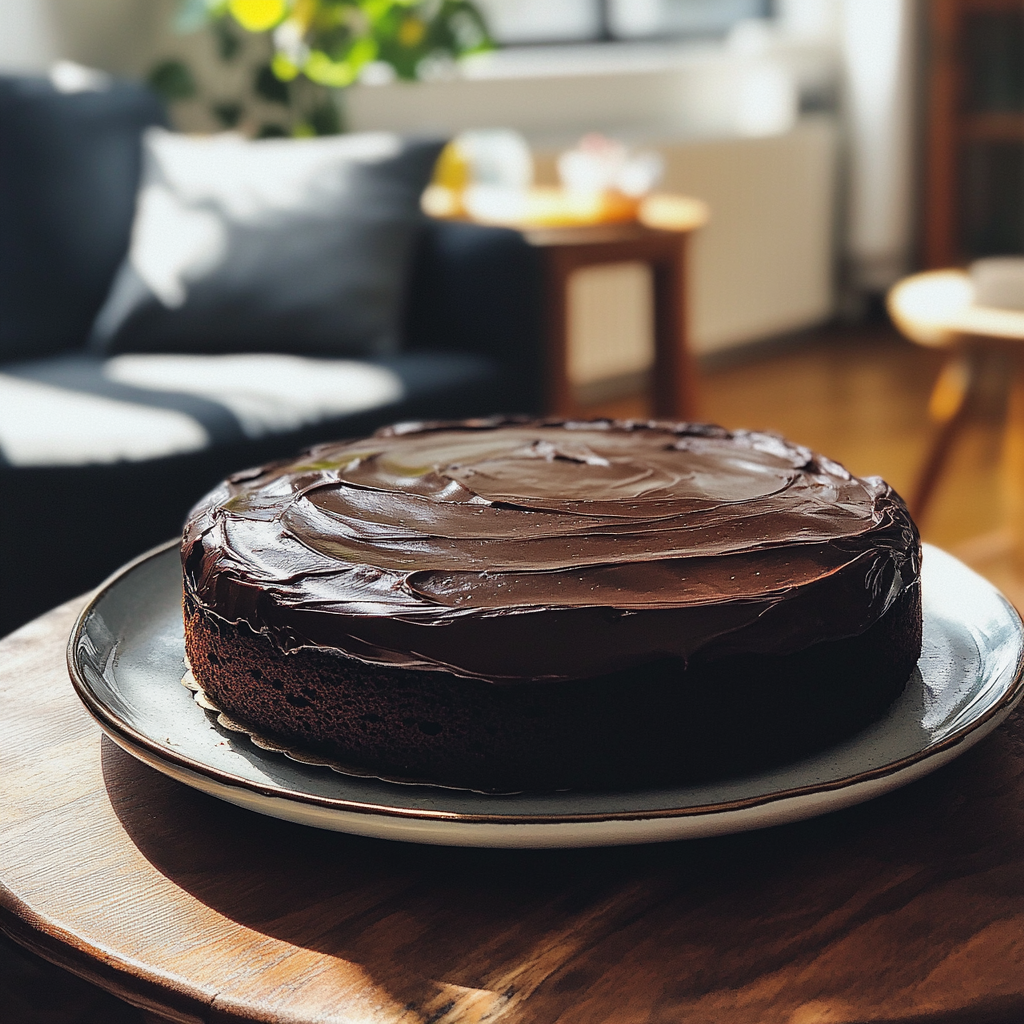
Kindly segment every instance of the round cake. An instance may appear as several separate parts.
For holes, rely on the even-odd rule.
[[[365,774],[493,792],[669,785],[742,774],[793,760],[847,737],[881,716],[906,685],[921,650],[920,540],[902,500],[881,478],[856,478],[836,463],[774,435],[692,424],[600,420],[591,422],[496,420],[396,425],[363,440],[319,445],[295,459],[235,474],[200,502],[188,518],[182,547],[186,649],[193,674],[211,702],[253,731]]]

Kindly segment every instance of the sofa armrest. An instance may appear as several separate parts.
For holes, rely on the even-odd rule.
[[[410,350],[449,350],[471,352],[489,356],[499,363],[508,388],[505,411],[535,413],[541,410],[543,375],[542,267],[539,254],[517,231],[458,222],[428,221],[423,230],[413,268],[404,319],[404,346]]]

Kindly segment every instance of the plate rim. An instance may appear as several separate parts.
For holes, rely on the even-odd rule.
[[[1013,680],[985,712],[968,720],[943,739],[885,765],[836,779],[721,802],[684,807],[661,807],[639,810],[505,814],[397,806],[343,797],[332,797],[286,788],[270,787],[211,766],[156,742],[116,715],[93,691],[77,663],[77,651],[88,620],[104,597],[134,570],[180,546],[176,537],[137,556],[109,576],[91,595],[73,625],[66,648],[67,669],[75,692],[94,719],[116,742],[118,737],[148,752],[150,756],[233,789],[241,789],[267,798],[302,803],[327,810],[438,823],[457,823],[467,825],[562,825],[692,818],[727,814],[853,788],[900,774],[967,741],[994,718],[1006,715],[1024,695],[1024,643],[1018,651]],[[1016,619],[1023,635],[1024,621],[1015,607],[992,583],[985,581]],[[926,543],[923,547],[940,552],[971,573],[975,571],[938,547]],[[443,787],[422,787],[444,792]]]

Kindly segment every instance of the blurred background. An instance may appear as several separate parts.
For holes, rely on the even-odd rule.
[[[336,50],[319,70],[282,20],[295,5],[263,0],[224,5],[172,0],[5,0],[0,7],[0,73],[98,72],[149,82],[166,101],[174,128],[192,134],[232,129],[262,137],[382,130],[453,137],[470,130],[509,129],[529,147],[533,184],[556,184],[558,157],[590,132],[660,158],[660,189],[706,202],[711,220],[691,238],[688,301],[691,349],[698,361],[698,416],[732,427],[770,428],[825,452],[860,474],[881,474],[903,493],[912,492],[938,426],[932,386],[946,360],[942,348],[913,346],[893,327],[883,307],[887,289],[917,269],[966,266],[979,257],[1021,253],[1024,243],[1023,15],[1019,3],[969,0],[484,0],[466,6],[480,17],[441,47],[404,38],[416,57],[404,65],[384,48],[368,54]],[[1021,594],[1011,537],[1014,496],[1007,488],[1005,424],[1012,357],[996,351],[974,366],[968,408],[921,522],[925,538],[962,554],[1016,596]],[[580,271],[572,288],[568,372],[580,406],[595,415],[645,416],[652,355],[649,275],[635,264]]]

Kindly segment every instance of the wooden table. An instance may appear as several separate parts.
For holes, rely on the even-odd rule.
[[[917,784],[866,805],[801,824],[719,839],[634,848],[523,852],[417,847],[321,832],[251,814],[188,789],[141,765],[104,738],[73,695],[64,664],[64,642],[81,602],[71,602],[0,643],[0,926],[22,945],[136,1004],[176,1021],[344,1022],[463,1024],[482,1021],[641,1024],[712,1020],[718,1024],[849,1024],[867,1022],[1008,1024],[1024,1020],[1024,718],[1019,712],[966,756]]]

